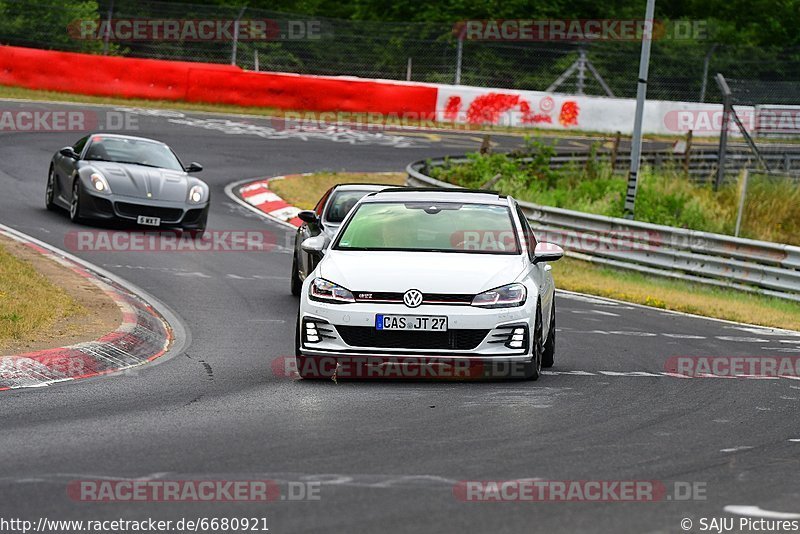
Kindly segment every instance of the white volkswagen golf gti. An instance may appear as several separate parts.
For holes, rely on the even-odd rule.
[[[322,252],[324,257],[303,283],[296,332],[296,356],[299,375],[307,379],[335,375],[342,362],[363,361],[369,367],[420,365],[449,365],[459,362],[497,372],[507,368],[513,375],[537,380],[543,367],[553,366],[555,351],[555,290],[549,262],[562,258],[563,250],[556,245],[538,242],[515,199],[484,191],[399,188],[369,194],[355,206],[333,238],[322,235],[306,239],[301,246],[308,252]]]

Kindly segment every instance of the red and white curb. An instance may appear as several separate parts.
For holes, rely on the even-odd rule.
[[[296,216],[302,209],[290,204],[270,189],[269,184],[273,181],[298,177],[310,176],[317,173],[297,173],[286,175],[255,179],[249,179],[231,183],[225,187],[225,192],[228,197],[249,210],[276,222],[295,229],[304,223]],[[395,174],[391,172],[372,172],[369,174]],[[356,174],[365,174],[360,171],[351,171]]]
[[[300,209],[289,204],[270,189],[269,185],[271,181],[279,180],[291,177],[306,176],[311,173],[306,173],[272,177],[250,182],[245,185],[234,187],[235,194],[250,206],[255,208],[270,218],[297,227],[301,226],[302,222],[297,216]]]
[[[96,285],[118,305],[122,313],[122,322],[117,329],[95,340],[69,346],[0,357],[0,391],[17,388],[46,386],[53,383],[107,374],[145,364],[163,356],[173,345],[176,336],[171,324],[154,305],[146,301],[123,282],[98,268],[94,269],[86,262],[8,227],[0,225],[0,234],[15,240],[70,269]],[[181,326],[180,335],[182,345],[184,336]]]

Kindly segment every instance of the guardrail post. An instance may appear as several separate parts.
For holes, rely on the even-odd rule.
[[[114,6],[114,2],[115,1],[111,0],[109,6],[107,18],[108,23],[106,29],[104,33],[103,42],[103,55],[108,55],[110,34],[112,25],[113,12]]]
[[[725,164],[731,108],[731,91],[722,74],[718,73],[715,78],[723,97],[723,112],[721,128],[718,154],[717,173],[714,185],[714,191],[718,190],[724,180]]]
[[[626,219],[634,220],[635,203],[638,185],[638,175],[640,166],[642,137],[642,126],[647,87],[650,53],[653,34],[653,24],[655,0],[647,0],[642,40],[641,54],[637,84],[637,96],[631,152],[631,163],[624,206],[624,215]]]
[[[611,155],[610,164],[612,175],[615,172],[620,142],[621,142],[621,132],[617,131],[614,138]]]
[[[690,157],[691,152],[693,135],[693,130],[688,130],[686,138],[686,147],[684,155],[684,172],[687,179],[689,178],[689,172],[691,156]]]
[[[463,54],[463,43],[466,31],[466,26],[464,26],[458,35],[456,64],[455,77],[454,85],[460,85],[461,83],[462,64]]]
[[[739,237],[743,211],[747,192],[749,172],[747,168],[742,169],[742,180],[741,187],[738,210],[736,223],[735,230],[735,237]]]
[[[240,11],[234,23],[234,29],[232,46],[231,57],[231,65],[236,65],[237,57],[238,41],[239,35],[240,21],[246,9],[246,6],[243,6]]]

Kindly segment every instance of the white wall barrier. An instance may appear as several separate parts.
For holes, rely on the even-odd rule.
[[[570,95],[532,91],[524,91],[445,85],[438,85],[436,113],[438,121],[471,124],[487,124],[560,130],[578,130],[595,132],[632,134],[635,106],[635,99]],[[722,104],[716,104],[648,100],[645,105],[644,120],[644,132],[648,134],[684,135],[690,130],[697,136],[719,136],[722,120]],[[736,111],[746,128],[751,132],[755,126],[755,107],[737,106]],[[738,134],[736,127],[731,120],[731,133]]]

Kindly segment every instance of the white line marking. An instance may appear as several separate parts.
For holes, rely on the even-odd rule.
[[[608,334],[619,335],[631,336],[638,337],[654,337],[659,334],[654,333],[634,331],[609,331]]]
[[[599,371],[599,373],[609,376],[621,376],[644,377],[660,377],[660,374],[651,373],[643,371],[622,372],[610,371]]]
[[[736,447],[721,449],[720,452],[727,453],[732,452],[736,452],[740,451],[753,449],[755,447],[749,446],[738,446]]]
[[[757,506],[739,505],[728,505],[724,507],[724,511],[728,513],[739,515],[754,517],[773,519],[782,519],[786,520],[795,519],[800,519],[800,514],[796,513],[790,513],[764,510]]]
[[[574,314],[595,314],[608,316],[619,317],[621,316],[618,314],[609,312],[601,310],[569,310]]]

